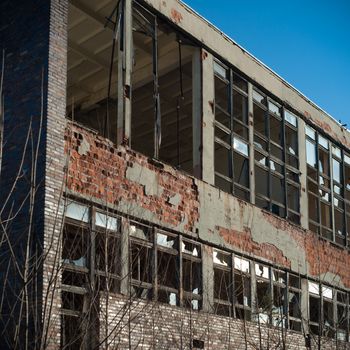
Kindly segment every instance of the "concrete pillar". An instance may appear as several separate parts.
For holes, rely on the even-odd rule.
[[[123,22],[124,30],[121,32],[124,34],[122,47],[118,46],[119,50],[118,71],[118,120],[117,127],[118,131],[117,135],[118,139],[118,143],[123,143],[124,141],[128,144],[130,143],[131,129],[131,83],[132,61],[132,52],[133,48],[132,35],[132,0],[127,0],[124,2],[123,17]]]
[[[121,245],[120,250],[121,254],[120,261],[121,270],[120,272],[121,276],[121,280],[120,289],[121,293],[125,295],[129,295],[130,290],[129,289],[130,285],[129,282],[131,275],[131,271],[129,271],[129,233],[130,227],[129,222],[124,216],[121,220]]]
[[[209,312],[213,312],[214,298],[214,280],[213,255],[213,251],[212,247],[206,246],[202,251],[202,267],[203,299],[203,303],[202,307],[203,311]]]
[[[201,103],[202,99],[201,93],[202,93],[201,63],[200,59],[201,55],[201,48],[196,48],[194,53],[192,57],[192,97],[193,101],[192,108],[192,118],[193,146],[193,175],[197,177],[197,178],[201,178],[201,159],[202,137],[201,139],[202,131],[201,133],[202,125],[202,107]]]
[[[308,280],[307,280],[303,278],[301,280],[301,299],[300,303],[302,322],[302,329],[304,330],[305,334],[309,334],[308,323],[309,316],[308,303]]]
[[[202,180],[213,185],[215,181],[214,166],[214,109],[215,97],[214,84],[213,61],[213,56],[205,50],[203,48],[201,52],[202,68],[202,111],[203,115],[202,120]]]
[[[308,219],[308,206],[307,183],[307,172],[306,153],[306,149],[305,144],[306,140],[305,135],[305,123],[302,119],[298,118],[298,142],[299,158],[300,180],[301,189],[300,192],[300,211],[301,215],[300,222],[302,228],[307,229],[309,228]]]
[[[249,175],[250,177],[249,181],[250,185],[250,203],[255,204],[255,178],[254,155],[254,130],[253,107],[253,96],[252,98],[253,90],[253,85],[250,83],[248,83],[248,114],[249,136],[249,167],[250,171]]]

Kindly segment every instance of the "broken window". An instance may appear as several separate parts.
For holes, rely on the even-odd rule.
[[[257,314],[256,317],[259,323],[271,323],[272,299],[272,294],[270,282],[270,269],[266,266],[261,264],[255,263],[256,287],[256,300],[255,298],[256,306],[256,310]]]
[[[193,86],[196,82],[200,82],[199,70],[195,68],[200,64],[197,46],[187,37],[177,31],[169,24],[154,15],[139,4],[134,1],[133,6],[133,42],[132,73],[132,107],[131,130],[131,144],[132,148],[148,156],[158,158],[191,174],[193,170],[193,118],[195,117],[194,108],[198,109],[200,106],[193,104],[195,93]],[[200,84],[195,87],[200,89]]]
[[[202,275],[201,252],[200,244],[181,238],[176,235],[162,231],[157,231],[156,235],[157,247],[156,251],[157,267],[157,280],[158,300],[171,305],[179,305],[196,310],[201,309],[202,291]]]
[[[349,317],[348,302],[348,294],[340,291],[337,291],[336,304],[336,322],[335,327],[336,329],[337,339],[343,341],[347,341],[348,328],[349,326],[348,321]]]
[[[250,265],[249,261],[238,256],[234,256],[234,286],[235,308],[235,317],[247,320],[251,320],[251,282]]]
[[[232,193],[238,197],[248,201],[250,200],[249,187],[249,147],[248,143],[249,139],[248,116],[248,85],[246,80],[221,63],[214,61],[214,68],[215,94],[215,142],[214,146],[215,170],[215,185],[226,192]]]
[[[323,311],[323,334],[328,337],[333,338],[334,338],[335,334],[334,325],[334,300],[333,289],[329,287],[323,286],[322,285],[322,289]]]
[[[201,307],[202,283],[202,275],[201,252],[200,245],[194,243],[190,241],[183,239],[181,242],[182,250],[182,273],[183,279],[182,283],[183,291],[183,305],[198,311]]]
[[[249,261],[235,255],[232,262],[232,256],[231,254],[214,249],[213,252],[214,276],[214,309],[215,313],[226,316],[233,316],[240,319],[251,320],[251,286],[250,263]]]
[[[348,219],[346,207],[348,207],[347,201],[348,191],[347,181],[350,175],[347,162],[349,158],[339,147],[334,145],[317,132],[308,126],[305,127],[306,138],[307,166],[307,179],[309,203],[309,229],[320,234],[324,237],[337,243],[343,245],[347,244],[347,239],[346,234]]]
[[[120,270],[121,263],[120,258],[121,254],[120,249],[120,221],[115,217],[98,212],[96,212],[95,221],[95,265],[97,284],[98,290],[104,290],[114,292],[119,292]]]
[[[288,321],[289,329],[300,332],[302,331],[301,316],[301,292],[300,277],[289,273],[288,278]]]
[[[311,333],[315,335],[321,335],[321,326],[320,322],[321,318],[321,304],[320,289],[320,285],[316,283],[312,282],[308,282],[309,300],[309,325]]]
[[[131,268],[131,276],[132,294],[140,298],[147,299],[152,299],[152,287],[153,279],[152,269],[153,263],[153,236],[151,227],[134,222],[130,222],[129,226],[130,244],[130,249],[129,256]]]
[[[69,1],[69,8],[68,24],[67,83],[67,117],[97,132],[115,142],[117,138],[118,92],[118,80],[120,76],[123,46],[121,41],[122,25],[121,17],[122,9],[122,2],[103,4],[92,2],[87,4],[75,1]]]
[[[297,118],[291,113],[282,109],[276,102],[270,100],[268,97],[253,89],[254,134],[255,156],[255,204],[264,209],[268,210],[281,217],[287,217],[292,221],[299,223],[299,206],[295,203],[300,201],[298,196],[299,186],[297,136]],[[293,192],[288,194],[287,188],[293,186]]]
[[[273,295],[272,302],[272,321],[273,325],[280,327],[286,327],[286,306],[287,308],[286,299],[286,288],[287,282],[286,277],[287,277],[285,272],[279,270],[273,269],[272,272],[272,287],[273,287],[272,291]]]
[[[217,314],[227,316],[233,316],[232,305],[232,264],[232,258],[230,254],[220,251],[214,249],[213,252],[214,278],[214,312]]]
[[[336,335],[335,325],[336,325],[335,319],[336,315],[336,299],[335,299],[337,292],[330,287],[313,282],[309,281],[308,285],[309,293],[309,319],[310,329],[313,334],[318,335],[322,335],[333,339]]]
[[[83,334],[86,334],[87,320],[86,318],[88,314],[92,314],[93,308],[88,308],[88,293],[91,283],[91,275],[89,274],[90,262],[91,236],[91,232],[89,224],[90,220],[90,211],[88,207],[74,202],[69,202],[66,208],[65,217],[65,221],[62,236],[62,265],[61,296],[62,300],[61,309],[61,328],[62,332],[61,343],[62,347],[69,349],[79,349],[83,342]]]

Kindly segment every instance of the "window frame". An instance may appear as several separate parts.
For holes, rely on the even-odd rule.
[[[250,181],[249,176],[250,170],[249,159],[250,155],[249,136],[249,118],[248,107],[249,103],[248,88],[248,81],[241,76],[232,69],[214,57],[214,64],[213,68],[214,82],[216,78],[226,85],[227,101],[227,105],[228,111],[225,111],[217,102],[215,97],[214,108],[214,164],[215,186],[238,197],[243,200],[250,202]],[[227,149],[229,152],[229,159],[227,160],[228,170],[228,176],[225,175],[216,170],[215,152],[217,144]],[[236,181],[235,174],[236,168],[234,162],[234,156],[236,155],[241,157],[247,166],[247,175],[248,187],[245,186]],[[245,114],[246,124],[237,118],[235,117],[233,95],[234,92],[238,93],[245,100]],[[220,122],[216,117],[216,111],[217,109],[229,118],[229,127]],[[247,84],[247,91],[243,90],[234,83],[234,76],[236,76]],[[235,147],[235,140],[237,140],[245,145],[247,149],[247,155]],[[235,127],[237,125],[242,128],[247,136],[246,139],[237,133]],[[218,185],[219,181],[225,181],[230,188],[229,192]],[[230,141],[228,142],[216,135],[216,130],[225,133],[225,138]],[[225,77],[214,68],[218,66],[225,71]],[[214,94],[216,95],[214,83]]]

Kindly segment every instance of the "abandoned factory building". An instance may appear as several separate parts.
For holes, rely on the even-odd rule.
[[[2,0],[0,5],[1,93],[1,111],[0,272],[0,348],[7,349],[349,349],[350,242],[350,134],[346,129],[287,82],[179,0]]]

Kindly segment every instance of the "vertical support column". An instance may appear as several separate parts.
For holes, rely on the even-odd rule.
[[[202,180],[213,185],[215,181],[214,166],[214,113],[215,97],[214,84],[213,61],[213,56],[205,50],[201,49],[202,71],[202,111],[203,115],[202,120]]]
[[[118,143],[126,143],[130,145],[131,129],[131,85],[132,59],[132,47],[133,43],[132,36],[132,0],[126,0],[121,3],[122,16],[119,40],[118,65],[118,111],[117,134]]]
[[[193,150],[193,175],[198,178],[201,178],[202,173],[201,154],[202,149],[201,145],[202,125],[202,115],[201,94],[202,92],[201,63],[200,59],[201,55],[201,49],[197,47],[192,57],[192,116]]]
[[[253,106],[253,86],[252,84],[248,82],[248,115],[249,137],[249,167],[250,171],[249,173],[250,179],[249,177],[250,191],[250,202],[255,205],[255,178],[254,155],[254,133]]]
[[[305,141],[306,143],[305,132],[305,122],[299,118],[298,121],[298,143],[299,159],[300,181],[300,212],[301,216],[300,219],[301,227],[305,229],[309,229],[308,218],[308,206],[307,183],[307,171],[306,154]]]
[[[207,246],[202,249],[202,279],[203,287],[202,285],[203,293],[203,303],[202,307],[203,311],[208,312],[213,312],[214,298],[214,277],[213,258],[212,256],[213,252],[212,247]]]
[[[257,298],[256,283],[255,264],[253,261],[250,261],[251,280],[251,305],[252,315],[257,315],[258,318],[258,311]]]
[[[129,282],[131,277],[131,270],[129,273],[129,233],[130,227],[129,222],[124,216],[121,220],[121,245],[120,249],[121,255],[120,261],[121,265],[121,272],[120,270],[121,277],[120,292],[125,295],[129,295],[130,290],[130,286]]]
[[[304,329],[305,334],[309,334],[308,323],[309,318],[308,305],[308,280],[307,280],[303,278],[301,280],[301,304],[300,309],[301,307],[302,326],[303,331]]]

